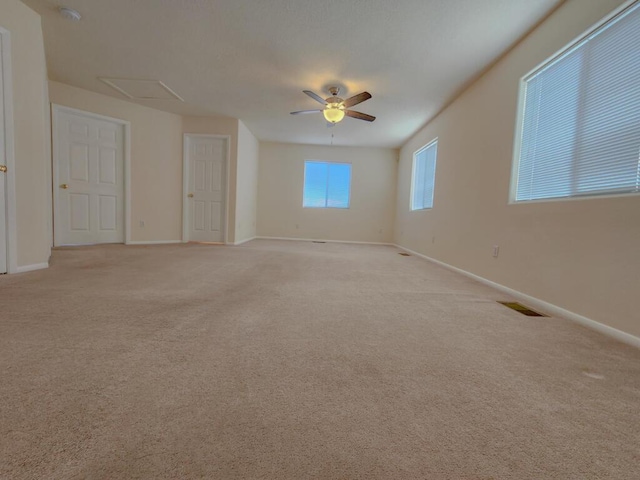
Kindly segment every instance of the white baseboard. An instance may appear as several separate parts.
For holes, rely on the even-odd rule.
[[[127,245],[155,245],[172,244],[183,243],[182,240],[158,240],[154,241],[130,241],[125,244]]]
[[[257,236],[256,239],[275,240],[298,241],[315,242],[338,243],[353,244],[374,245],[395,246],[391,243],[375,242],[354,241],[340,240],[316,239],[304,238],[282,237],[261,236]]]
[[[22,266],[18,266],[15,272],[16,273],[24,273],[37,270],[49,268],[49,262],[46,262],[42,263],[34,264]]]
[[[237,241],[232,245],[236,246],[241,245],[248,242],[256,239],[257,237],[253,236],[255,237],[252,237],[238,241]]]
[[[545,301],[510,288],[487,279],[430,257],[402,246],[394,244],[397,248],[461,274],[494,288],[522,301],[528,305],[552,316],[562,317],[604,334],[624,343],[640,349],[640,338],[628,333],[565,309]]]

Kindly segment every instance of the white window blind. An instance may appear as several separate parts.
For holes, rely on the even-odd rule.
[[[350,198],[351,168],[351,164],[314,161],[305,161],[304,183],[303,194],[303,207],[318,208],[349,208]]]
[[[516,201],[603,194],[640,192],[640,3],[636,3],[529,76],[523,79],[524,85],[519,154],[515,195]]]
[[[437,150],[437,140],[435,140],[414,154],[411,209],[415,210],[432,208],[433,204],[435,177]]]

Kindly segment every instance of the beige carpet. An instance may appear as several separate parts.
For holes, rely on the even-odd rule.
[[[495,302],[505,295],[414,256],[404,257],[393,247],[256,240],[240,247],[189,245],[141,247],[107,246],[55,250],[50,270],[0,277],[0,479],[640,479],[640,352],[561,318],[528,318]]]

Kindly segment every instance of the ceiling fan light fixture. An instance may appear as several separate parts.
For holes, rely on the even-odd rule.
[[[339,122],[343,120],[345,116],[344,106],[340,103],[332,103],[327,105],[323,112],[325,119],[329,122],[334,124]]]

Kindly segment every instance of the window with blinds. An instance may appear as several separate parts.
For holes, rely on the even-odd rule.
[[[411,201],[411,210],[429,209],[433,207],[434,188],[437,151],[437,139],[436,139],[415,153],[413,163]]]
[[[521,201],[606,194],[639,193],[640,189],[640,2],[636,2],[523,79],[520,126],[517,137],[516,160],[517,170],[514,200]]]
[[[305,161],[303,196],[303,207],[312,208],[349,208],[350,198],[351,170],[351,164],[315,161]]]

